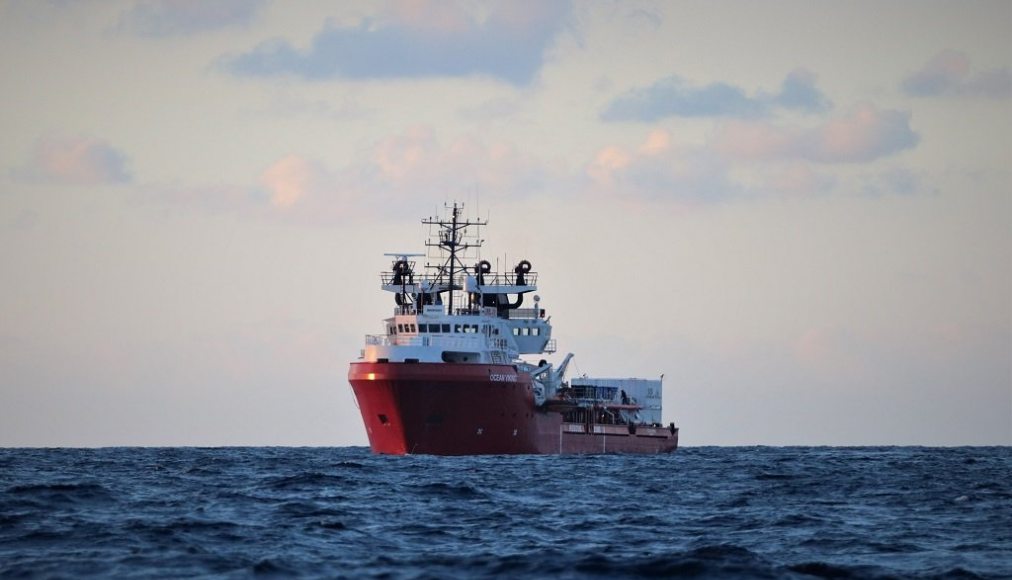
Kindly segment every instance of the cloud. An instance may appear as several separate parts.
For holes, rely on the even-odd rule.
[[[761,183],[758,188],[770,193],[800,196],[829,193],[836,187],[837,181],[835,177],[815,170],[810,163],[802,161],[790,161],[784,164],[775,164],[760,173]]]
[[[527,154],[514,144],[465,135],[446,141],[430,126],[417,126],[375,141],[359,161],[338,167],[287,154],[265,168],[260,178],[260,195],[246,198],[266,213],[313,221],[341,221],[345,215],[379,215],[393,211],[405,215],[428,210],[434,201],[477,192],[482,199],[508,201],[548,194],[555,196],[599,195],[639,201],[670,202],[692,206],[777,195],[809,195],[829,192],[836,186],[836,178],[821,169],[818,162],[859,158],[885,149],[890,141],[889,113],[867,108],[807,131],[783,132],[774,150],[752,158],[724,150],[720,140],[702,145],[679,145],[668,130],[653,129],[635,146],[604,145],[577,170]],[[872,181],[884,193],[910,191],[917,186],[915,177],[900,171],[886,171]]]
[[[127,160],[123,153],[103,141],[78,137],[76,138],[53,138],[41,140],[37,143],[27,164],[21,168],[14,171],[14,177],[26,181],[31,181],[72,185],[89,185],[112,184],[129,182],[131,178],[127,168]]]
[[[264,0],[144,0],[135,2],[133,6],[122,14],[119,26],[121,30],[128,31],[139,36],[152,37],[184,36],[249,23],[264,4]]]
[[[470,135],[460,136],[444,146],[430,127],[417,127],[382,140],[376,145],[370,162],[359,168],[358,173],[370,178],[374,187],[408,196],[416,195],[444,197],[467,191],[477,191],[483,196],[507,198],[528,195],[543,191],[549,181],[558,181],[558,177],[550,166],[526,154],[510,142],[498,141],[489,142]]]
[[[805,112],[820,112],[830,108],[830,102],[815,85],[816,77],[809,71],[798,69],[790,73],[783,82],[779,93],[772,95],[761,93],[749,97],[742,88],[720,82],[698,87],[692,86],[678,76],[672,76],[659,80],[649,87],[633,89],[610,103],[601,115],[603,121],[636,121],[649,122],[672,116],[687,117],[716,117],[755,118],[767,116],[777,108]]]
[[[284,40],[267,41],[247,53],[224,59],[224,68],[235,75],[255,77],[292,76],[316,80],[337,79],[372,79],[487,76],[518,85],[527,85],[535,78],[543,63],[546,52],[569,12],[568,3],[560,1],[506,1],[495,4],[483,20],[457,4],[432,0],[416,0],[396,3],[382,18],[364,21],[356,27],[339,27],[329,24],[315,36],[308,50],[300,51]]]
[[[472,135],[463,135],[444,142],[430,126],[418,126],[382,138],[363,150],[360,159],[339,166],[296,154],[286,154],[269,163],[246,183],[187,186],[164,185],[146,186],[143,191],[149,201],[186,210],[214,213],[231,212],[255,218],[327,226],[366,216],[379,220],[412,218],[432,211],[433,205],[445,200],[476,195],[482,200],[509,203],[529,197],[568,190],[574,182],[572,173],[527,154],[510,142],[487,141]]]
[[[655,130],[634,150],[611,145],[600,149],[591,162],[585,166],[584,171],[590,190],[601,195],[617,195],[627,198],[679,201],[689,203],[717,202],[745,195],[746,189],[730,179],[730,167],[723,158],[706,149],[677,147],[672,142],[670,134],[663,130]]]
[[[831,102],[815,85],[817,78],[814,73],[805,69],[796,69],[789,73],[782,83],[780,93],[770,99],[771,103],[786,109],[812,113],[823,112],[831,109]]]
[[[1012,94],[1012,72],[1007,66],[978,72],[972,76],[970,60],[964,53],[948,49],[929,60],[922,69],[910,75],[902,82],[901,87],[905,94],[916,97],[951,96],[972,96],[994,98],[1009,98]]]
[[[721,127],[715,140],[715,148],[734,158],[751,160],[800,159],[825,163],[849,163],[868,162],[916,146],[920,138],[910,127],[909,114],[893,110],[880,110],[868,103],[857,107],[848,115],[832,119],[817,127],[808,129],[787,129],[760,122],[732,121]]]
[[[252,216],[318,224],[342,223],[352,216],[396,219],[430,211],[434,202],[476,194],[483,200],[506,203],[546,195],[581,203],[584,195],[603,196],[640,203],[669,203],[689,207],[774,196],[824,194],[836,188],[836,177],[816,161],[847,160],[887,148],[888,139],[866,138],[866,134],[889,134],[889,113],[870,108],[806,131],[788,131],[761,124],[736,124],[758,134],[745,149],[728,149],[725,139],[739,134],[718,133],[718,139],[701,145],[678,144],[671,133],[660,128],[647,132],[641,142],[633,146],[606,145],[599,148],[588,161],[574,168],[562,162],[535,157],[509,141],[490,141],[468,133],[445,141],[431,126],[418,126],[383,137],[362,151],[359,160],[337,166],[291,153],[265,165],[256,184],[173,193],[175,199],[201,208],[218,210],[229,205]],[[888,171],[862,182],[881,189],[881,194],[918,190],[915,176],[899,171]],[[866,125],[886,127],[875,132]],[[743,147],[742,140],[733,140],[734,146]]]
[[[734,200],[753,200],[776,196],[807,196],[829,194],[838,188],[839,173],[826,166],[835,163],[855,163],[874,160],[915,145],[918,137],[909,129],[907,115],[893,111],[881,111],[865,104],[849,114],[808,129],[786,129],[762,122],[729,121],[720,127],[712,140],[706,143],[690,145],[676,143],[668,131],[661,129],[650,131],[636,147],[609,145],[601,148],[583,168],[583,185],[575,190],[633,200],[674,202],[689,206],[723,203]],[[919,175],[900,168],[891,168],[858,180],[851,189],[869,196],[918,193],[924,191]]]
[[[307,196],[319,191],[326,178],[326,173],[319,164],[314,163],[294,155],[288,155],[268,167],[264,172],[261,178],[261,183],[269,194],[270,203],[279,208],[286,209],[291,207]]]
[[[892,194],[897,195],[913,195],[930,191],[929,187],[925,185],[922,174],[903,167],[892,167],[873,175],[867,175],[862,177],[863,184],[861,190],[864,195],[871,197],[879,197]]]
[[[333,223],[342,221],[351,215],[398,217],[431,210],[432,202],[477,193],[482,199],[510,201],[543,192],[549,183],[558,184],[572,181],[569,176],[521,152],[517,147],[505,142],[487,142],[472,136],[461,136],[447,143],[442,142],[431,127],[419,126],[378,140],[360,161],[337,167],[293,154],[285,155],[264,168],[256,186],[247,187],[244,194],[236,187],[175,192],[163,197],[202,208],[216,208],[223,204],[232,204],[237,209],[256,215],[280,217],[310,223]]]

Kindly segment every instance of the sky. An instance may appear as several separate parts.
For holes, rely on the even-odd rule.
[[[1012,2],[700,2],[408,1],[368,2],[0,0],[0,446],[225,445],[367,445],[367,440],[346,374],[368,334],[379,333],[394,301],[378,287],[387,252],[421,252],[428,229],[419,222],[455,200],[489,221],[483,257],[532,261],[561,356],[576,353],[571,374],[664,377],[664,419],[680,425],[682,445],[1010,445],[1012,437]]]

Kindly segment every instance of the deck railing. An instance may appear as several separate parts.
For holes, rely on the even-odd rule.
[[[544,309],[538,308],[517,308],[517,309],[506,310],[508,319],[537,319],[543,316]]]
[[[418,336],[398,335],[394,336],[384,335],[366,335],[365,340],[366,345],[377,346],[437,346],[447,349],[484,349],[489,347],[486,336],[475,334],[467,338],[461,337],[433,336]]]
[[[435,287],[435,280],[427,275],[403,275],[398,278],[393,272],[382,272],[380,276],[382,285],[403,285],[414,291]],[[496,274],[490,273],[483,276],[484,286],[516,286],[517,278],[516,274]],[[524,275],[524,286],[536,286],[538,275],[535,271]],[[470,268],[465,275],[460,275],[459,270],[455,274],[455,284],[464,288],[467,275],[475,276]],[[440,286],[440,290],[446,290],[450,284],[444,282]]]

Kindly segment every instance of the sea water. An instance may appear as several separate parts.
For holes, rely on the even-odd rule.
[[[199,448],[0,449],[0,577],[101,577],[278,576],[423,578],[526,577],[739,577],[743,578],[1012,577],[1012,448],[911,448],[687,447],[672,455],[405,457],[377,456],[362,448]]]

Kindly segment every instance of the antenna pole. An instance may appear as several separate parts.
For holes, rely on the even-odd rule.
[[[484,240],[476,239],[472,242],[463,241],[464,237],[462,233],[470,226],[484,226],[488,221],[461,219],[459,214],[464,205],[454,202],[452,206],[451,219],[446,221],[434,217],[423,220],[421,223],[438,226],[438,240],[426,242],[426,246],[448,250],[449,258],[439,267],[436,279],[439,283],[439,288],[438,292],[449,291],[449,314],[453,314],[455,283],[454,279],[456,272],[467,269],[461,261],[458,265],[458,251],[481,246]]]
[[[450,291],[449,292],[449,314],[453,316],[454,278],[454,270],[456,259],[456,244],[457,226],[458,208],[456,202],[454,202],[452,212],[451,238],[448,243],[450,251],[449,274]]]

